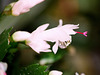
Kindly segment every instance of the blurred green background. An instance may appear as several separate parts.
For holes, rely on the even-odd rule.
[[[79,72],[80,73],[84,72],[87,75],[99,75],[100,73],[100,34],[100,0],[45,0],[45,1],[39,4],[32,8],[30,12],[26,13],[16,17],[11,15],[5,16],[0,17],[0,33],[4,30],[9,28],[12,27],[13,27],[11,34],[16,31],[21,30],[27,31],[30,32],[34,31],[37,27],[41,25],[46,23],[50,23],[49,27],[47,29],[52,28],[57,26],[59,22],[59,19],[62,19],[64,23],[62,24],[79,24],[79,28],[80,27],[77,31],[84,32],[84,31],[88,31],[88,37],[82,36],[84,35],[77,34],[71,37],[73,37],[72,43],[64,50],[61,51],[66,51],[61,59],[55,62],[50,68],[51,69],[55,69],[60,70],[64,72],[64,75],[74,75],[75,72]],[[22,49],[20,52],[20,64],[22,65],[26,65],[31,63],[35,61],[33,60],[42,57],[33,51],[29,49],[25,48],[24,52]],[[0,12],[2,12],[4,10],[5,6],[14,1],[16,0],[0,0]],[[22,47],[18,48],[21,49],[21,48]],[[59,52],[58,53],[59,55]]]

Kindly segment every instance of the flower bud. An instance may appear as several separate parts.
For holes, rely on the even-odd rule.
[[[40,3],[44,1],[45,0],[20,0],[18,1],[13,5],[12,10],[12,15],[17,16],[18,16],[23,13],[25,13],[31,10],[29,9]]]
[[[12,36],[12,38],[15,42],[24,41],[29,37],[30,37],[31,34],[29,32],[23,31],[19,31],[15,32]]]

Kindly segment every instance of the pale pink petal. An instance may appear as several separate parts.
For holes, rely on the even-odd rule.
[[[30,6],[31,7],[32,7],[44,1],[45,0],[27,0],[25,1],[29,2]]]
[[[27,9],[23,9],[21,12],[21,14],[27,12],[31,10],[29,9],[25,8]]]
[[[13,40],[17,42],[20,41],[24,41],[29,37],[32,35],[28,32],[24,31],[19,31],[15,32],[12,36]]]
[[[34,51],[38,53],[43,52],[51,52],[51,50],[49,50],[50,47],[51,46],[44,41],[39,40],[35,39],[37,40],[29,40],[31,39],[27,40],[31,42],[26,42],[26,44],[30,46]]]
[[[33,30],[32,34],[34,37],[36,33],[36,36],[38,34],[44,31],[45,31],[45,30],[49,25],[50,24],[45,24],[41,26],[39,26],[34,32]]]
[[[40,52],[53,52],[49,49],[47,50],[43,50]]]
[[[7,63],[3,62],[0,62],[0,75],[6,75],[6,72],[5,72],[7,69]]]
[[[6,71],[7,69],[7,63],[3,62],[0,62],[0,70]]]
[[[58,27],[61,27],[63,23],[62,18],[61,20],[60,18]]]
[[[19,1],[15,3],[12,9],[12,15],[17,16],[21,14],[23,10],[24,5],[25,6],[22,1]],[[24,12],[23,11],[23,13],[24,13]]]
[[[37,44],[34,42],[30,42],[32,43],[27,43],[27,45],[29,45],[34,51],[38,53],[43,52],[51,52],[51,50],[49,50],[50,46],[49,44],[44,44],[40,42],[41,43]]]
[[[20,0],[16,2],[13,6],[12,11],[12,15],[17,16],[23,13],[25,13],[29,11],[30,9],[31,8],[36,5],[44,1],[45,0]]]
[[[53,45],[52,49],[55,55],[57,53],[58,47],[58,41]]]
[[[60,41],[66,41],[68,36],[70,36],[62,30],[61,30],[58,28],[51,28],[53,29],[49,29],[45,31],[38,35],[41,37],[41,38],[47,41],[49,41],[54,42],[59,40]]]
[[[75,29],[78,29],[79,27],[78,28],[79,24],[77,25],[67,24],[63,26],[59,29],[62,30],[68,34],[71,35],[73,35],[77,33],[73,30]]]

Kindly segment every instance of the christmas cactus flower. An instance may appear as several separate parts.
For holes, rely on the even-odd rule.
[[[57,27],[50,29],[46,30],[46,29],[49,25],[50,24],[45,24],[37,28],[36,30],[31,33],[29,33],[25,31],[19,31],[15,32],[12,36],[13,40],[17,42],[20,41],[26,41],[26,44],[29,46],[38,53],[43,52],[51,52],[50,48],[49,50],[50,46],[47,42],[47,41],[54,42],[55,42],[54,46],[52,48],[53,51],[56,55],[58,48],[58,46],[63,49],[64,48],[65,48],[70,44],[72,40],[71,35],[74,35],[79,32],[74,31],[74,29],[78,29],[79,28],[78,26],[80,25],[66,24],[62,26],[62,20],[59,20],[59,24],[58,27]]]
[[[7,69],[7,64],[3,62],[0,62],[0,75],[6,75],[6,72],[5,72]]]
[[[12,9],[12,15],[17,16],[23,13],[25,13],[31,10],[29,9],[40,3],[44,1],[45,0],[20,0],[18,1],[14,3],[13,2]]]
[[[49,72],[49,75],[62,75],[63,73],[61,71],[53,70]]]

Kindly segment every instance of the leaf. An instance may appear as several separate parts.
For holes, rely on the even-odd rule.
[[[42,66],[38,64],[33,64],[27,67],[23,67],[25,68],[20,69],[19,74],[17,71],[18,74],[16,75],[48,75],[48,72],[45,72],[47,68],[47,66]]]
[[[0,61],[3,59],[7,52],[8,46],[9,48],[8,42],[9,32],[10,32],[12,28],[7,29],[9,30],[4,30],[0,35]]]

